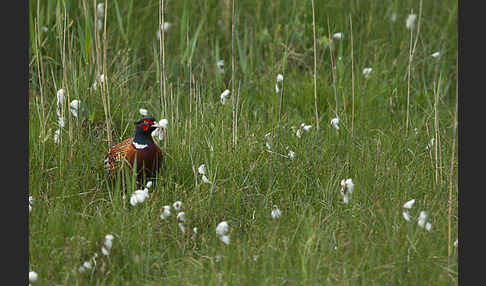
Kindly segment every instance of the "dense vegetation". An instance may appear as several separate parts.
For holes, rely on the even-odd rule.
[[[457,1],[315,1],[315,10],[311,1],[234,1],[224,0],[190,1],[164,0],[163,21],[160,12],[160,1],[29,1],[30,44],[29,49],[29,193],[32,198],[29,219],[29,269],[39,275],[33,285],[157,285],[161,283],[179,285],[457,285],[457,235]],[[132,207],[129,199],[137,188],[132,171],[122,168],[114,180],[107,179],[103,170],[103,158],[110,146],[132,135],[142,107],[158,119],[166,118],[169,123],[162,140],[155,139],[165,152],[165,164],[149,189],[149,199]],[[223,220],[229,224],[229,245],[221,241],[215,227]],[[347,204],[343,201],[341,181],[350,178],[355,186]],[[415,202],[409,211],[410,221],[405,220],[403,205],[414,198]],[[427,213],[427,228],[417,223],[421,210]],[[205,183],[197,169],[204,163],[209,183]],[[171,205],[171,215],[162,220],[163,205]],[[414,25],[407,29],[408,14],[416,14]],[[113,234],[112,247],[104,246],[106,234]],[[280,218],[271,218],[274,204],[281,210]],[[231,92],[222,104],[220,96],[226,88]],[[178,221],[176,213],[184,211],[185,222]],[[171,204],[177,201],[183,202],[179,212]],[[167,22],[161,38],[158,33],[161,23]],[[338,129],[330,121],[339,117]]]

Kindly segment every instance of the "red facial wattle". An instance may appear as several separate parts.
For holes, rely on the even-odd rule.
[[[146,131],[151,127],[149,126],[153,125],[153,122],[149,120],[145,120],[143,123],[142,128],[145,132]]]

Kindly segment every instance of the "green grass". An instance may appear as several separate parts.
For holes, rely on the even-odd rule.
[[[457,247],[448,252],[450,220],[452,244],[457,238],[457,137],[455,133],[457,89],[457,1],[424,1],[418,41],[411,69],[408,131],[406,127],[410,33],[404,25],[411,8],[418,15],[420,1],[316,1],[317,77],[319,127],[317,131],[314,110],[314,57],[311,1],[236,1],[234,89],[226,106],[219,103],[222,90],[232,88],[231,1],[218,0],[198,1],[165,1],[165,20],[173,24],[165,34],[167,110],[161,104],[158,28],[159,1],[108,1],[106,42],[101,34],[97,51],[93,1],[45,1],[30,1],[29,194],[35,199],[29,217],[29,269],[40,274],[34,285],[160,285],[364,285],[458,285]],[[168,118],[167,142],[159,142],[166,154],[165,166],[154,181],[148,200],[132,208],[128,198],[136,189],[130,172],[121,171],[117,180],[108,181],[103,174],[103,158],[109,147],[102,88],[91,89],[103,66],[103,49],[106,48],[106,105],[109,109],[112,145],[132,135],[139,108],[145,108],[158,119]],[[52,141],[57,128],[56,92],[61,87],[67,90],[66,98],[82,100],[78,118],[70,116],[68,101],[65,106],[66,125],[61,130],[61,143]],[[177,200],[182,200],[187,230],[197,227],[197,234],[180,232],[174,209],[167,220],[159,219],[164,205],[170,205]],[[336,43],[337,71],[335,96],[328,43],[328,24],[330,33],[344,32],[344,37]],[[230,245],[225,245],[216,237],[215,226],[224,219],[230,224]],[[341,179],[352,178],[355,188],[349,204],[344,204],[340,193]],[[276,74],[284,74],[282,119],[278,123],[280,98],[275,92]],[[239,90],[237,144],[233,146],[232,107]],[[416,218],[421,210],[427,211],[432,227],[430,232],[417,226]],[[109,233],[115,236],[110,256],[100,254],[105,235]],[[411,223],[402,218],[402,204],[415,198]],[[350,15],[353,27],[354,71],[354,119],[352,93]],[[76,269],[97,252],[96,267],[81,274]],[[213,184],[203,184],[196,168],[204,163]],[[291,128],[304,123],[314,126],[299,139]],[[274,203],[283,211],[280,219],[273,220],[270,214]],[[264,136],[272,132],[272,153],[266,150]],[[339,115],[339,132],[332,128],[330,120]],[[220,75],[215,62],[225,60],[225,72]],[[370,79],[364,79],[362,69],[373,67]],[[294,160],[287,158],[287,146],[297,154]],[[437,145],[430,149],[425,148],[433,137]],[[453,197],[449,213],[449,188]],[[429,56],[440,50],[440,59]],[[395,11],[396,22],[389,20]]]

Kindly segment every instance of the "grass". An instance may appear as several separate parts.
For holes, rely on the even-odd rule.
[[[156,36],[159,25],[159,1],[107,1],[103,29],[96,31],[96,1],[30,1],[29,6],[30,41],[29,152],[29,194],[35,198],[29,216],[29,268],[40,275],[35,285],[153,285],[163,283],[174,285],[445,285],[458,284],[457,248],[449,245],[457,239],[457,81],[457,2],[423,2],[417,45],[410,62],[410,32],[404,25],[410,11],[419,12],[419,1],[315,1],[315,26],[311,1],[236,1],[233,23],[232,0],[164,1],[164,20],[173,24],[164,35],[164,61],[161,67],[161,43]],[[135,188],[131,171],[121,170],[117,179],[109,182],[103,174],[103,158],[109,147],[132,135],[139,108],[147,108],[152,116],[170,120],[165,140],[158,143],[165,150],[166,162],[150,190],[150,198],[133,208],[128,201]],[[175,210],[165,221],[159,218],[163,207],[178,200],[182,201],[186,219],[186,234],[178,228]],[[66,89],[65,128],[58,127],[56,111],[56,91]],[[339,191],[341,179],[352,178],[355,188],[349,204],[344,204]],[[216,237],[215,226],[224,219],[230,224],[230,245],[225,245]],[[430,232],[417,226],[416,219],[421,210],[427,211],[432,227]],[[329,35],[342,31],[343,39],[334,42],[336,65],[330,63]],[[415,198],[411,223],[402,218],[402,204]],[[115,235],[110,256],[100,254],[105,234]],[[81,274],[76,270],[97,252],[96,267]],[[78,118],[70,115],[68,102],[76,98],[82,102]],[[299,139],[291,128],[304,123],[314,126]],[[205,163],[211,184],[202,183],[197,167]],[[283,73],[283,94],[275,94],[276,76]],[[273,220],[270,215],[274,203],[283,211],[279,220]],[[227,88],[231,90],[229,102],[222,106],[219,96]],[[91,88],[102,72],[106,79],[104,88]],[[272,151],[265,149],[265,134],[271,132]],[[340,118],[339,132],[329,124],[336,115]],[[361,75],[364,67],[374,68],[368,80]],[[218,73],[217,60],[225,60],[224,73]],[[55,130],[60,129],[60,143],[53,142]],[[297,154],[294,160],[287,158],[288,148]],[[439,50],[440,58],[429,56]],[[433,137],[436,144],[426,148]]]

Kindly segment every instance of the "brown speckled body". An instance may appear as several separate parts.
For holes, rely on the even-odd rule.
[[[158,145],[153,141],[144,148],[142,149],[138,149],[133,145],[133,137],[124,140],[120,143],[110,148],[110,149],[105,157],[105,169],[111,173],[117,172],[115,171],[120,165],[123,160],[129,167],[133,167],[136,158],[137,173],[138,177],[142,177],[144,170],[147,177],[153,177],[158,169],[161,167],[162,161],[162,152]]]

